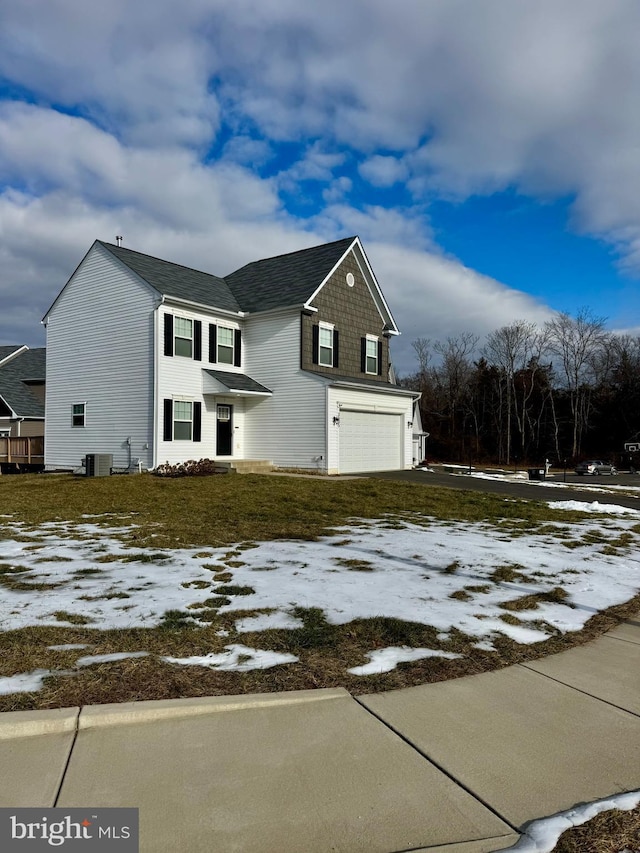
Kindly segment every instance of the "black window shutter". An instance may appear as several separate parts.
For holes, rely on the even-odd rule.
[[[383,348],[382,341],[379,339],[377,349],[378,357],[377,362],[378,360],[378,365],[377,374],[382,376],[382,354]]]
[[[338,331],[334,329],[333,336],[333,366],[337,368],[339,365],[339,335]]]
[[[194,320],[193,326],[194,338],[193,354],[194,360],[202,360],[202,321]]]
[[[201,442],[201,402],[194,402],[193,421],[193,442]]]
[[[319,362],[319,325],[312,325],[312,363],[317,365]]]
[[[173,315],[166,313],[164,315],[164,356],[173,356],[174,352],[173,318]]]
[[[234,332],[234,366],[239,367],[241,366],[241,330],[237,329]]]
[[[163,441],[172,441],[173,415],[173,403],[172,399],[164,399],[164,409],[163,432]]]
[[[209,363],[217,363],[217,328],[215,324],[209,324]]]
[[[361,372],[366,373],[366,336],[361,339]]]

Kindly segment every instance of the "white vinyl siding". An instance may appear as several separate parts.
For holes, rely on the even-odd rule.
[[[245,456],[249,459],[269,459],[277,466],[318,470],[326,467],[325,389],[323,381],[300,370],[300,313],[295,311],[251,317],[245,327],[246,360],[245,373],[273,391],[273,397],[246,401],[246,425]]]
[[[112,453],[114,467],[127,467],[130,459],[140,459],[144,467],[150,467],[153,436],[153,317],[157,294],[102,247],[94,245],[52,308],[47,319],[47,359],[45,463],[48,469],[71,469],[79,466],[86,453]],[[72,406],[84,402],[86,406],[85,427],[72,427]]]
[[[202,311],[179,308],[179,313],[167,300],[158,313],[157,323],[159,347],[157,391],[157,438],[155,464],[175,464],[189,459],[214,458],[219,455],[216,444],[217,404],[233,405],[232,458],[244,458],[244,422],[245,398],[203,393],[203,369],[213,369],[231,373],[242,373],[244,369],[225,362],[209,362],[208,331],[210,324],[217,326],[217,336],[216,355],[222,352],[219,337],[222,330],[230,332],[232,362],[235,329],[243,329],[239,324]],[[174,314],[174,339],[176,319],[189,319],[191,325],[200,320],[202,332],[202,360],[163,356],[164,313]],[[201,403],[201,441],[193,441],[193,430],[189,439],[176,436],[176,404],[186,400]],[[163,403],[165,399],[173,399],[172,441],[165,441],[163,434]],[[186,432],[187,426],[178,427],[178,433]]]

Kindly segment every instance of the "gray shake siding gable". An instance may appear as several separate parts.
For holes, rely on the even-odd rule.
[[[301,368],[332,376],[345,376],[364,379],[372,376],[362,371],[361,354],[361,341],[367,334],[377,336],[382,345],[382,357],[379,376],[381,382],[387,382],[389,363],[389,340],[383,336],[384,322],[376,305],[353,252],[350,252],[311,303],[318,311],[312,315],[302,314],[301,355]],[[323,321],[334,325],[339,334],[339,362],[337,367],[326,367],[313,362],[313,326]],[[354,276],[354,284],[351,288],[345,279],[349,272]]]

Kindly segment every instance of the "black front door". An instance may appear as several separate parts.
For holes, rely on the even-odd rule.
[[[216,456],[232,456],[232,432],[233,428],[232,423],[233,406],[218,404],[217,409],[216,444]]]

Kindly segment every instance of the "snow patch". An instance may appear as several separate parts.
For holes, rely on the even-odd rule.
[[[348,672],[354,675],[361,676],[373,675],[392,671],[400,662],[407,662],[436,657],[451,659],[462,658],[460,654],[424,648],[414,648],[403,646],[401,647],[389,647],[373,651],[368,653],[369,663],[349,669]]]

